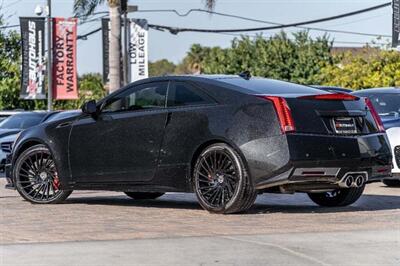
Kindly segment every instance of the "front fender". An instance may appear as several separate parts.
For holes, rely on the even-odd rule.
[[[38,126],[30,128],[22,132],[14,144],[12,154],[11,169],[11,173],[13,173],[13,167],[17,159],[23,151],[35,145],[42,144],[46,146],[50,151],[54,159],[60,181],[61,188],[65,189],[70,188],[70,178],[71,174],[69,165],[68,154],[68,144],[71,127],[57,128],[57,125],[43,124]]]

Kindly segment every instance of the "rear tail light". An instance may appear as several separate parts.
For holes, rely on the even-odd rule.
[[[273,104],[279,120],[282,133],[287,133],[296,131],[295,130],[295,126],[291,111],[285,99],[281,97],[275,96],[262,96],[262,95],[258,97],[271,101]]]
[[[366,105],[370,111],[371,114],[374,120],[379,131],[380,132],[385,132],[385,130],[384,126],[380,117],[376,111],[372,103],[369,99],[370,98],[365,98],[365,101]]]
[[[323,94],[317,95],[303,96],[297,97],[300,99],[319,100],[339,101],[351,101],[358,100],[359,98],[353,95],[342,93],[333,93],[331,94]]]

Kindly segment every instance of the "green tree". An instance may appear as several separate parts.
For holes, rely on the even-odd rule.
[[[400,53],[397,51],[392,51],[372,49],[367,47],[362,54],[353,55],[350,53],[346,53],[336,56],[336,64],[333,64],[325,66],[317,77],[321,84],[339,86],[357,90],[365,88],[380,87],[400,86]]]
[[[161,59],[163,60],[159,60],[152,62],[149,63],[149,75],[150,77],[167,75],[169,74],[173,74],[175,73],[176,65],[166,59]]]
[[[74,109],[79,109],[85,102],[93,99],[98,100],[102,98],[106,95],[106,91],[102,82],[102,78],[101,74],[97,73],[88,73],[78,77],[78,85],[79,99],[75,100],[59,100],[55,102],[55,109],[63,110]]]
[[[289,38],[283,31],[269,38],[265,38],[261,35],[254,38],[245,37],[235,38],[232,42],[230,47],[225,49],[218,47],[204,47],[198,44],[193,45],[179,67],[179,69],[188,69],[194,72],[198,71],[202,73],[215,74],[237,74],[248,69],[255,76],[260,76],[278,79],[295,82],[303,84],[312,84],[317,82],[316,75],[320,73],[322,67],[332,64],[333,60],[332,56],[330,52],[332,44],[330,40],[325,36],[314,40],[309,36],[308,32],[301,32],[293,34],[293,39]]]

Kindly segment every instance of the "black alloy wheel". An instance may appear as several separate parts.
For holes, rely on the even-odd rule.
[[[333,191],[320,193],[308,193],[308,195],[313,202],[321,206],[330,207],[338,207],[351,205],[359,199],[364,191],[365,185],[361,187],[356,187],[337,189]]]
[[[136,200],[140,200],[155,199],[160,197],[166,193],[158,192],[124,192],[125,194],[131,198]]]
[[[257,196],[256,191],[251,184],[249,176],[240,156],[234,149],[227,145],[222,143],[218,143],[210,146],[203,151],[198,158],[193,171],[194,190],[201,206],[205,209],[213,213],[235,213],[244,211],[252,206]]]
[[[33,203],[47,204],[52,203],[59,203],[66,199],[73,191],[60,189],[60,183],[55,163],[49,149],[44,145],[36,145],[29,148],[18,157],[15,164],[14,172],[14,181],[17,190],[22,197]]]

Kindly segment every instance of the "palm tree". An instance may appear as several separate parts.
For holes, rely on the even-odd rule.
[[[107,0],[109,8],[110,24],[110,30],[112,33],[109,38],[109,81],[110,79],[109,88],[110,93],[120,88],[121,84],[121,76],[120,65],[121,51],[120,47],[121,41],[121,18],[119,6],[120,6],[120,0]],[[97,7],[105,2],[105,0],[74,0],[74,11],[75,15],[80,16],[86,17],[92,14]]]
[[[121,50],[121,16],[120,11],[121,1],[125,0],[107,0],[108,6],[109,6],[110,26],[110,30],[112,34],[110,34],[109,42],[109,81],[110,79],[109,88],[109,92],[119,89],[121,85],[121,70],[120,66]],[[92,14],[97,7],[105,2],[106,0],[74,0],[74,12],[76,16],[81,16],[86,17]],[[205,2],[205,6],[211,11],[214,7],[217,0],[202,0]]]

